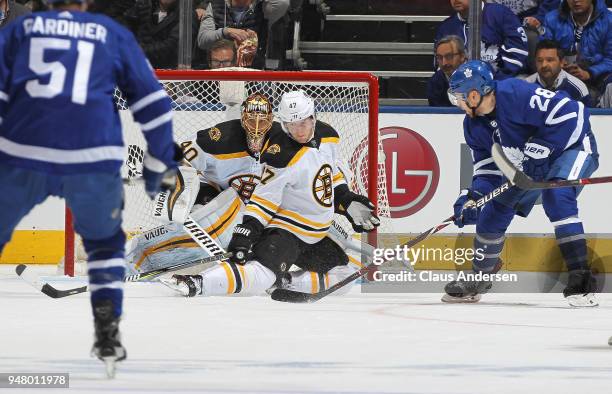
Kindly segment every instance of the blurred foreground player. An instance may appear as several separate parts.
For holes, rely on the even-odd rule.
[[[526,191],[514,187],[479,209],[473,204],[476,200],[501,185],[504,179],[491,157],[491,145],[497,141],[513,164],[535,180],[574,179],[590,176],[598,167],[598,156],[596,142],[591,130],[588,111],[581,102],[570,99],[565,92],[553,92],[515,78],[494,82],[492,71],[485,62],[471,61],[460,66],[451,76],[449,96],[467,115],[464,120],[464,136],[473,153],[474,173],[472,185],[461,193],[454,205],[455,223],[460,227],[476,223],[475,249],[484,249],[483,258],[473,260],[473,271],[488,274],[496,273],[502,265],[500,258],[505,239],[505,233],[515,215],[526,217],[541,194],[545,213],[554,227],[557,242],[569,273],[568,283],[563,293],[570,305],[578,307],[598,305],[593,293],[596,286],[587,261],[587,249],[583,226],[578,214],[577,198],[582,188],[566,188]],[[475,302],[492,287],[490,280],[457,280],[446,284],[444,302]]]
[[[303,277],[331,275],[344,278],[353,272],[347,272],[349,259],[343,247],[329,236],[334,212],[344,215],[351,223],[356,232],[371,231],[379,225],[379,221],[373,211],[374,206],[366,197],[351,192],[338,165],[340,140],[336,131],[326,123],[316,120],[313,100],[301,90],[284,93],[280,102],[278,114],[283,129],[271,128],[260,159],[265,163],[260,181],[246,206],[242,222],[235,227],[227,250],[235,254],[229,261],[211,268],[198,275],[176,275],[161,282],[185,296],[203,295],[208,296],[233,294],[250,295],[259,295],[276,284],[285,287],[293,286],[301,291]],[[303,270],[296,274],[287,272],[294,264]]]
[[[173,143],[170,100],[160,85],[131,33],[107,17],[86,12],[86,0],[47,0],[52,10],[19,18],[0,33],[0,180],[4,189],[0,196],[0,251],[10,239],[13,229],[30,210],[51,195],[63,197],[73,213],[75,229],[82,237],[88,256],[88,271],[95,328],[95,340],[92,353],[105,362],[109,376],[114,375],[114,362],[126,359],[126,352],[120,341],[118,325],[122,313],[125,235],[121,227],[122,218],[123,190],[120,169],[124,155],[120,120],[112,97],[117,85],[125,95],[135,118],[140,124],[148,143],[148,153],[144,161],[145,190],[151,198],[160,190],[164,175],[176,167],[175,147]]]

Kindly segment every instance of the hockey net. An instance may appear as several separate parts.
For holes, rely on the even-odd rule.
[[[314,99],[317,119],[332,125],[339,132],[341,157],[351,172],[349,185],[353,191],[366,195],[377,205],[379,216],[383,219],[382,232],[390,231],[385,220],[390,217],[384,159],[378,131],[378,80],[369,73],[337,72],[277,72],[234,70],[225,70],[219,71],[158,71],[158,76],[173,103],[173,125],[175,141],[179,143],[189,139],[198,131],[208,128],[226,120],[240,118],[240,103],[250,94],[256,92],[263,93],[271,99],[275,113],[283,93],[301,88]],[[122,177],[127,178],[139,177],[141,173],[143,156],[146,151],[146,143],[137,124],[133,119],[121,94],[118,90],[115,97],[122,121],[127,158],[122,169]],[[153,203],[144,192],[142,184],[125,186],[125,208],[123,216],[123,229],[131,236],[161,225],[152,217]],[[74,236],[70,217],[67,211],[66,230],[66,253],[62,269],[66,275],[84,274],[86,256],[78,238]],[[344,218],[340,218],[345,229],[352,229]],[[369,243],[376,241],[373,236]]]

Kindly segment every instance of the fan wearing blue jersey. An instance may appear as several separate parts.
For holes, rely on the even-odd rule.
[[[571,306],[597,306],[594,295],[595,281],[588,266],[586,241],[583,226],[578,214],[577,198],[581,188],[567,188],[526,191],[514,187],[480,209],[475,206],[474,201],[501,185],[504,179],[491,157],[491,145],[497,141],[513,164],[535,180],[574,179],[590,176],[598,166],[598,153],[595,139],[590,126],[589,113],[582,102],[571,100],[564,91],[553,92],[515,78],[495,82],[491,67],[482,61],[471,61],[460,66],[451,76],[449,94],[451,100],[467,114],[463,123],[465,140],[472,150],[474,171],[471,187],[462,191],[454,206],[455,222],[459,227],[476,224],[475,248],[485,252],[473,261],[473,271],[493,274],[501,268],[500,257],[504,243],[506,231],[515,215],[526,217],[541,194],[544,211],[553,226],[557,242],[569,273],[568,283],[563,293]],[[476,302],[493,284],[489,281],[459,281],[446,284],[444,302]]]
[[[74,215],[74,227],[81,236],[88,255],[88,271],[95,330],[93,353],[107,364],[109,374],[114,374],[114,363],[125,358],[127,354],[120,341],[118,326],[122,313],[125,235],[121,227],[122,220],[123,192],[120,168],[125,156],[119,114],[113,101],[114,90],[117,85],[128,101],[135,119],[140,125],[148,144],[143,173],[146,191],[152,198],[160,189],[165,176],[173,182],[173,172],[177,164],[177,151],[172,139],[171,105],[166,93],[161,87],[141,50],[130,32],[106,16],[86,13],[86,0],[47,0],[52,10],[20,17],[0,32],[0,184],[4,185],[0,198],[0,252],[5,246],[18,222],[36,205],[41,203],[50,195],[63,197]]]

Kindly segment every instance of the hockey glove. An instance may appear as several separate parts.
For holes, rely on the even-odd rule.
[[[263,227],[256,219],[245,217],[242,224],[238,224],[234,229],[232,237],[227,248],[228,252],[232,252],[233,256],[229,258],[229,262],[244,265],[249,258],[251,249],[256,240],[258,239]]]
[[[454,222],[457,227],[461,228],[465,225],[471,225],[476,224],[478,220],[479,210],[476,206],[476,200],[482,197],[481,193],[468,189],[464,189],[456,201],[453,206],[454,212]]]
[[[177,182],[176,178],[177,174],[176,166],[182,158],[182,150],[178,145],[174,144],[174,155],[173,160],[175,163],[175,168],[170,168],[164,163],[148,153],[145,156],[143,163],[143,176],[145,184],[145,193],[153,200],[162,191],[173,191],[176,186]]]
[[[523,151],[524,157],[522,164],[523,172],[534,180],[541,180],[545,179],[550,169],[550,156],[553,151],[553,146],[547,142],[536,138],[532,138],[526,143]]]
[[[354,194],[353,198],[346,209],[345,216],[350,222],[355,232],[360,233],[365,232],[363,231],[370,232],[380,225],[380,220],[374,213],[374,206],[367,197],[356,194]]]

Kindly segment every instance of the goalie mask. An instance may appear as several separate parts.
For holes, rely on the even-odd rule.
[[[252,153],[260,153],[265,136],[272,126],[273,117],[272,110],[272,106],[269,99],[266,96],[256,93],[249,96],[243,103],[241,107],[241,124],[246,133],[247,141],[247,146]]]
[[[301,143],[306,143],[312,139],[314,135],[315,122],[316,124],[314,100],[301,90],[287,92],[282,96],[278,111],[278,116],[281,122],[282,129],[295,140]]]

